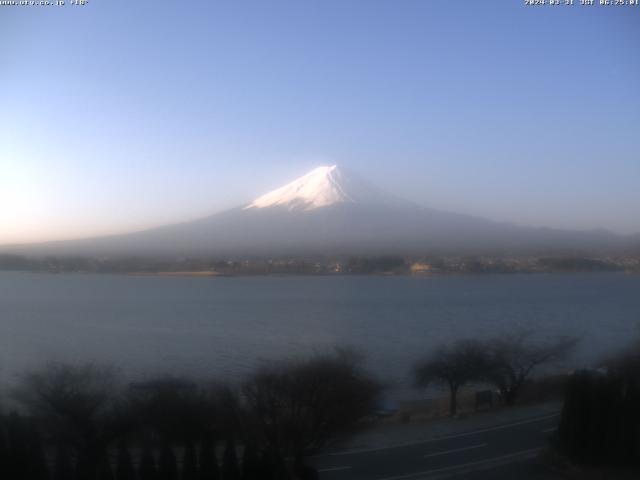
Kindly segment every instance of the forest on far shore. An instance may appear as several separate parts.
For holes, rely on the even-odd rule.
[[[134,257],[61,257],[55,256],[35,257],[7,254],[0,254],[0,270],[60,273],[187,274],[207,273],[211,275],[229,276],[240,275],[373,275],[377,274],[412,275],[541,273],[564,272],[619,272],[640,273],[640,256],[615,256],[597,257],[574,254],[552,255],[536,255],[521,257],[493,255],[437,256],[414,256],[408,257],[392,255],[328,257],[321,256],[276,258],[248,257],[229,258],[187,257],[176,258]]]

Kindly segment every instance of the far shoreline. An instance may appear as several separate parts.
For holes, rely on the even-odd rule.
[[[397,273],[393,272],[359,273],[306,273],[294,272],[288,273],[282,272],[264,273],[224,273],[212,271],[174,271],[145,272],[133,271],[127,272],[107,271],[103,272],[95,271],[63,271],[41,270],[7,270],[0,270],[0,274],[5,273],[45,274],[54,275],[103,275],[158,278],[238,278],[261,277],[275,277],[279,278],[294,277],[376,277],[431,278],[466,277],[486,277],[524,275],[530,276],[551,275],[567,275],[584,274],[589,275],[616,274],[628,276],[638,276],[640,272],[635,271],[611,270],[606,271],[572,270],[538,271],[496,272],[451,272],[429,273]]]

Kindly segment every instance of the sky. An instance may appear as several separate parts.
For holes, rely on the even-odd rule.
[[[326,0],[194,1],[90,0],[82,7],[67,0],[64,6],[0,6],[0,244],[54,240],[123,232],[200,217],[242,204],[323,164],[339,164],[396,194],[426,206],[522,224],[579,229],[605,228],[621,233],[640,232],[640,6],[554,6],[524,6],[524,1]]]

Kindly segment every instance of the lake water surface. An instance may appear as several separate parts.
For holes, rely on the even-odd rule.
[[[163,373],[239,378],[266,360],[347,345],[357,346],[367,354],[369,368],[392,385],[397,396],[414,396],[409,375],[412,364],[436,345],[460,337],[485,337],[523,327],[535,329],[541,337],[576,333],[583,338],[573,364],[590,361],[627,343],[640,332],[640,276],[617,274],[492,275],[433,277],[377,277],[371,276],[192,278],[65,274],[61,275],[0,272],[0,382],[6,385],[15,381],[17,374],[51,361],[96,362],[114,364],[132,375]]]

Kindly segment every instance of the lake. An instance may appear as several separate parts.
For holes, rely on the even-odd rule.
[[[395,396],[404,398],[418,395],[411,387],[410,370],[413,363],[436,345],[460,337],[485,337],[523,327],[534,329],[542,338],[565,334],[579,334],[583,341],[569,366],[594,361],[600,356],[626,344],[640,332],[640,276],[620,274],[550,274],[419,277],[341,276],[329,277],[228,277],[224,278],[146,277],[116,275],[51,274],[0,272],[0,383],[13,384],[19,374],[50,361],[111,363],[135,377],[160,373],[190,374],[202,377],[239,378],[270,359],[324,350],[337,346],[353,345],[367,354],[367,367],[391,385]]]

